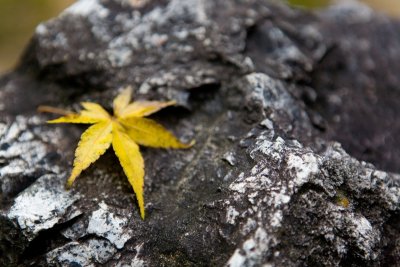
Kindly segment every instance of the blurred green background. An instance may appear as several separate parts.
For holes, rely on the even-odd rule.
[[[60,12],[75,1],[73,0],[0,0],[0,73],[10,70],[16,63],[24,48],[33,34],[35,28],[39,23],[57,15]]]
[[[0,73],[3,73],[13,68],[17,61],[19,56],[31,37],[37,24],[55,16],[76,0],[0,0]],[[375,8],[392,16],[400,17],[400,0],[362,0],[366,3]],[[339,0],[288,0],[291,4],[302,7],[309,8],[321,8]]]
[[[378,10],[387,14],[391,16],[400,17],[400,0],[360,0],[360,2],[363,2],[377,10]],[[355,0],[288,0],[288,2],[294,5],[310,8],[318,8],[325,7],[325,6],[339,2],[353,1]]]

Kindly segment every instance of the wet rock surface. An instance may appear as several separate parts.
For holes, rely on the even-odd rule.
[[[203,1],[199,0],[177,1],[80,0],[54,19],[39,25],[16,70],[0,79],[0,200],[0,265],[81,266],[394,266],[400,262],[399,216],[400,176],[399,140],[395,138],[400,132],[399,77],[400,65],[399,24],[360,5],[339,6],[316,13],[309,13],[266,1]],[[67,192],[63,185],[70,170],[75,146],[84,127],[73,125],[45,125],[49,115],[36,113],[37,105],[50,105],[74,109],[80,101],[95,101],[108,108],[120,88],[129,85],[135,88],[135,99],[177,100],[178,105],[164,110],[153,117],[184,140],[197,139],[192,149],[171,151],[141,148],[146,164],[145,195],[147,218],[141,221],[133,193],[113,153],[109,151],[78,178],[73,189]]]

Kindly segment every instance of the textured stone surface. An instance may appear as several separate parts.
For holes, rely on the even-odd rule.
[[[400,175],[399,140],[395,138],[400,132],[399,72],[400,68],[399,23],[377,14],[359,4],[343,5],[315,13],[308,13],[267,1],[157,0],[80,0],[54,19],[39,25],[16,70],[0,79],[0,265],[79,266],[394,266],[400,262],[400,231],[399,227]],[[48,114],[37,114],[36,107],[43,104],[73,109],[82,100],[96,101],[109,108],[120,87],[128,85],[134,87],[136,99],[176,100],[179,105],[164,110],[153,117],[184,140],[196,139],[196,145],[188,150],[161,150],[142,148],[146,169],[145,185],[146,221],[141,221],[133,192],[111,150],[78,178],[73,189],[66,192],[63,185],[70,170],[75,146],[84,127],[78,126],[46,125]]]

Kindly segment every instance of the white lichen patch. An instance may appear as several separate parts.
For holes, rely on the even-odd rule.
[[[143,14],[137,11],[128,16],[121,14],[117,15],[115,21],[120,28],[124,29],[124,33],[114,38],[105,38],[108,34],[106,28],[102,27],[104,19],[108,14],[106,9],[96,0],[81,0],[66,11],[75,14],[79,14],[91,12],[88,16],[93,25],[92,31],[100,40],[104,40],[108,45],[107,57],[109,62],[118,67],[128,65],[131,61],[135,50],[151,50],[158,49],[163,46],[167,45],[171,36],[177,37],[169,48],[185,53],[192,53],[194,48],[185,42],[188,36],[198,36],[199,29],[206,30],[202,25],[208,21],[206,11],[205,2],[200,0],[171,1],[164,7],[156,7]],[[160,33],[157,29],[171,22],[171,20],[176,20],[188,18],[189,17],[194,19],[193,28],[183,27],[178,24],[171,30],[171,34]],[[121,50],[129,50],[133,54],[128,56],[126,51],[121,54]],[[77,11],[80,7],[83,11]],[[102,15],[96,15],[99,11]],[[203,39],[205,34],[203,33]]]
[[[93,256],[96,262],[102,264],[109,260],[112,256],[113,257],[117,250],[111,243],[104,240],[94,239],[89,239],[86,243],[87,246],[89,250]]]
[[[146,48],[151,49],[149,48],[159,47],[165,45],[168,41],[169,36],[165,34],[161,34],[155,33],[154,34],[145,36],[143,41],[146,43]]]
[[[136,256],[129,262],[125,262],[127,261],[121,262],[120,262],[115,266],[118,267],[144,267],[148,266],[144,261]]]
[[[109,207],[102,201],[99,205],[99,209],[93,212],[90,218],[87,230],[87,233],[96,235],[107,239],[119,249],[123,248],[125,244],[132,236],[132,232],[127,226],[128,222],[127,218],[116,215],[111,212]]]
[[[379,234],[377,230],[373,228],[371,224],[364,216],[358,215],[352,215],[345,219],[348,220],[348,230],[354,241],[359,249],[365,254],[361,255],[366,259],[372,259],[377,255],[371,255],[370,253],[379,241],[379,237],[378,239]]]
[[[98,0],[80,0],[75,3],[66,9],[63,13],[65,15],[69,14],[78,15],[84,17],[94,14],[100,17],[105,18],[109,13],[108,9],[101,5]]]
[[[132,57],[132,53],[131,49],[127,48],[128,47],[123,48],[121,47],[117,49],[111,49],[111,48],[106,51],[107,57],[113,67],[121,67],[126,66],[131,63]]]
[[[288,189],[283,187],[280,191],[272,191],[270,195],[267,199],[267,203],[270,203],[268,204],[275,207],[279,207],[286,204],[290,202],[291,196],[289,195],[289,191]]]
[[[255,220],[250,217],[248,217],[246,222],[243,226],[242,229],[242,233],[246,234],[245,235],[249,234],[254,231],[257,227],[257,223],[256,220]]]
[[[252,236],[248,239],[242,244],[241,249],[236,249],[233,255],[231,256],[226,265],[227,267],[258,266],[261,264],[262,255],[265,253],[274,242],[274,239],[270,237],[267,233],[265,229],[259,227]]]
[[[273,78],[263,73],[255,73],[245,76],[249,87],[248,90],[250,90],[250,97],[256,99],[261,102],[264,108],[272,107],[274,111],[277,110],[287,109],[288,104],[293,104],[293,100],[289,93],[285,90],[282,84],[279,80]]]
[[[10,178],[22,173],[28,174],[32,174],[35,170],[29,170],[29,166],[27,162],[21,159],[15,159],[11,161],[10,160],[8,164],[0,169],[0,174],[2,185],[6,180],[10,180],[7,177],[9,176]]]
[[[243,194],[244,194],[246,189],[245,186],[247,186],[243,183],[232,183],[229,187],[229,189],[238,193]]]
[[[136,254],[134,257],[127,261],[126,260],[118,262],[116,265],[116,267],[145,267],[149,265],[141,258],[140,257],[141,252],[143,249],[143,243],[140,244],[136,246],[135,245]]]
[[[165,14],[166,19],[174,18],[179,17],[189,17],[193,18],[201,25],[206,25],[209,21],[207,17],[205,4],[207,3],[202,0],[188,0],[184,1],[178,0],[172,0],[167,7]]]
[[[236,157],[235,159],[234,153],[230,152],[228,152],[223,155],[223,159],[227,162],[232,166],[235,166],[236,162]]]
[[[84,242],[71,242],[63,246],[51,251],[46,254],[46,259],[48,264],[64,265],[68,266],[74,264],[78,264],[81,266],[97,266],[97,264],[102,264],[106,263],[109,259],[113,257],[117,251],[115,247],[109,242],[105,240],[94,239],[90,239]]]
[[[363,236],[366,236],[372,232],[372,226],[368,220],[364,217],[359,217],[357,220],[356,217],[354,221],[353,221],[356,226],[356,229],[359,234]]]
[[[48,143],[57,143],[61,136],[57,132],[42,131],[38,126],[44,121],[34,116],[29,118],[22,116],[17,116],[13,122],[8,124],[0,124],[4,126],[0,128],[0,159],[2,166],[0,169],[0,186],[3,194],[9,194],[16,190],[15,186],[17,181],[23,180],[29,182],[42,174],[49,173],[60,173],[60,169],[58,165],[54,164],[50,165],[46,159],[47,154],[51,151]],[[46,136],[50,137],[45,141]]]
[[[290,170],[294,170],[295,174],[295,179],[293,180],[296,185],[300,186],[305,183],[314,175],[318,174],[319,170],[319,160],[315,154],[311,153],[307,153],[301,155],[293,154],[289,154],[287,162],[288,168]]]
[[[265,162],[261,161],[254,165],[254,166],[251,170],[251,175],[259,175],[268,176],[270,172],[270,169],[267,167],[265,167]]]
[[[301,127],[304,136],[309,136],[311,133],[310,129],[312,128],[310,120],[304,109],[300,104],[289,92],[285,87],[287,86],[283,81],[272,77],[263,73],[253,73],[245,76],[243,80],[242,90],[245,92],[244,104],[252,106],[256,104],[260,107],[262,107],[262,114],[266,119],[271,121],[272,125],[267,120],[259,123],[266,124],[267,129],[275,124],[279,125],[281,129],[286,132],[290,132],[295,128]],[[298,48],[286,48],[286,50],[280,53],[285,57],[277,60],[279,61],[292,60],[304,63],[305,67],[311,67],[310,63],[300,54],[295,51]],[[282,120],[285,121],[289,120],[293,123],[286,124],[282,124]],[[267,116],[266,111],[271,113]],[[275,131],[270,128],[271,133]]]
[[[261,175],[257,175],[259,176],[249,176],[242,180],[237,180],[234,182],[230,184],[229,189],[238,193],[244,194],[246,192],[250,193],[251,192],[265,188],[269,185],[271,181],[270,180],[267,176]]]
[[[236,249],[233,254],[230,258],[226,265],[228,267],[240,267],[245,266],[246,259],[246,255],[243,255],[240,249]]]
[[[9,142],[13,140],[17,139],[20,134],[27,129],[27,120],[25,117],[21,116],[17,116],[12,124],[8,126],[8,129],[6,133],[1,137],[1,141],[4,142]]]
[[[236,223],[236,219],[240,214],[234,207],[230,206],[231,207],[228,207],[226,215],[226,222],[230,224],[234,224]]]
[[[274,141],[272,141],[264,139],[263,135],[260,135],[257,139],[255,147],[250,153],[251,158],[255,158],[255,154],[259,152],[263,153],[264,155],[268,155],[268,157],[276,161],[278,161],[282,160],[282,156],[283,150],[285,147],[285,141],[280,137],[279,137]]]
[[[14,203],[6,215],[10,219],[16,221],[29,240],[33,239],[41,230],[49,229],[62,220],[67,210],[80,196],[65,190],[63,181],[60,181],[59,177],[54,175],[45,175],[39,179],[31,186],[20,194],[14,201]]]
[[[36,27],[35,32],[36,34],[40,35],[44,35],[48,33],[48,30],[45,24],[43,23],[41,23]]]
[[[272,216],[272,218],[270,220],[270,225],[273,227],[277,227],[281,226],[281,224],[283,217],[282,210],[277,210]]]
[[[248,154],[255,161],[255,165],[241,175],[229,185],[232,195],[231,201],[227,202],[226,209],[226,220],[232,224],[236,223],[237,216],[248,218],[247,223],[239,225],[238,232],[248,239],[237,248],[226,266],[259,266],[263,255],[267,254],[271,244],[276,238],[276,233],[282,225],[284,214],[293,196],[303,184],[314,178],[320,172],[321,158],[296,140],[285,140],[278,136],[271,135],[271,130],[256,132],[252,129],[246,137],[255,139],[254,144],[247,149]],[[237,208],[243,205],[242,203],[249,203],[249,209],[241,210]],[[265,121],[265,128],[273,128],[269,121]],[[253,235],[249,234],[257,227],[256,231]]]
[[[231,193],[230,200],[224,202],[226,211],[226,221],[235,222],[233,214],[240,214],[240,218],[247,219],[248,223],[236,224],[237,233],[247,240],[239,245],[225,266],[263,266],[263,255],[274,252],[275,246],[271,245],[277,238],[276,234],[284,223],[284,214],[288,209],[294,195],[305,183],[311,183],[327,190],[325,193],[315,194],[316,199],[307,195],[301,195],[301,202],[305,209],[319,209],[314,205],[320,201],[324,201],[323,195],[329,193],[328,188],[332,191],[333,185],[345,182],[355,190],[372,190],[378,187],[382,191],[384,186],[389,186],[382,196],[389,209],[398,209],[399,192],[398,187],[389,185],[395,184],[395,178],[383,172],[375,171],[371,165],[359,162],[348,155],[338,143],[330,143],[321,155],[317,154],[307,147],[295,140],[285,140],[279,137],[269,135],[267,131],[256,131],[252,129],[246,137],[256,141],[247,148],[247,152],[255,163],[247,172],[242,172],[229,186]],[[378,255],[375,251],[379,241],[379,232],[365,217],[333,203],[327,203],[328,207],[319,213],[328,223],[323,223],[310,233],[317,232],[323,235],[326,240],[334,244],[335,250],[341,255],[348,253],[349,245],[337,231],[344,234],[357,249],[365,260],[374,260]],[[345,160],[350,167],[343,166],[343,172],[337,177],[326,177],[330,174],[324,168],[325,164],[331,167],[338,168],[342,166],[331,165]],[[255,226],[261,233],[265,233],[262,241],[258,241],[254,232]],[[242,208],[243,203],[247,203],[247,208]],[[358,170],[354,172],[354,166],[359,166]]]
[[[259,125],[266,127],[267,129],[272,130],[274,129],[273,122],[269,119],[265,119],[259,123],[261,124]]]
[[[63,264],[67,266],[71,264],[77,264],[80,266],[84,266],[93,267],[96,265],[92,261],[92,257],[91,252],[87,246],[83,246],[78,242],[72,242],[60,247],[47,253],[46,258],[48,264],[53,264],[57,263],[59,264]]]
[[[10,165],[14,158],[15,159],[18,158],[24,160],[28,165],[32,166],[43,158],[44,158],[47,152],[47,148],[42,142],[38,141],[30,141],[32,140],[25,141],[25,140],[21,142],[13,142],[8,148],[4,150],[0,150],[0,157],[10,159]]]
[[[86,230],[87,226],[83,220],[77,220],[73,225],[69,227],[62,230],[61,229],[61,234],[65,237],[71,240],[75,241],[85,236],[86,234]]]
[[[6,123],[4,123],[0,122],[0,135],[2,138],[5,134],[8,128]]]

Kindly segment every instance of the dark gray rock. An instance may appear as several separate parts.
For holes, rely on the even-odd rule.
[[[242,1],[80,0],[56,18],[38,26],[18,68],[0,79],[0,184],[1,188],[0,235],[0,265],[82,266],[397,266],[400,261],[400,230],[399,226],[400,176],[399,140],[400,126],[396,115],[400,113],[399,87],[400,55],[399,24],[360,5],[339,6],[317,13],[310,13],[260,0]],[[133,85],[136,99],[177,100],[179,105],[156,114],[156,119],[184,140],[196,139],[196,145],[188,150],[160,150],[141,148],[146,164],[145,193],[147,219],[141,221],[134,195],[112,151],[108,152],[79,177],[72,191],[66,191],[63,186],[70,169],[75,147],[83,128],[79,126],[45,125],[48,115],[36,113],[36,107],[43,104],[75,109],[81,100],[97,101],[108,108],[121,86]]]

